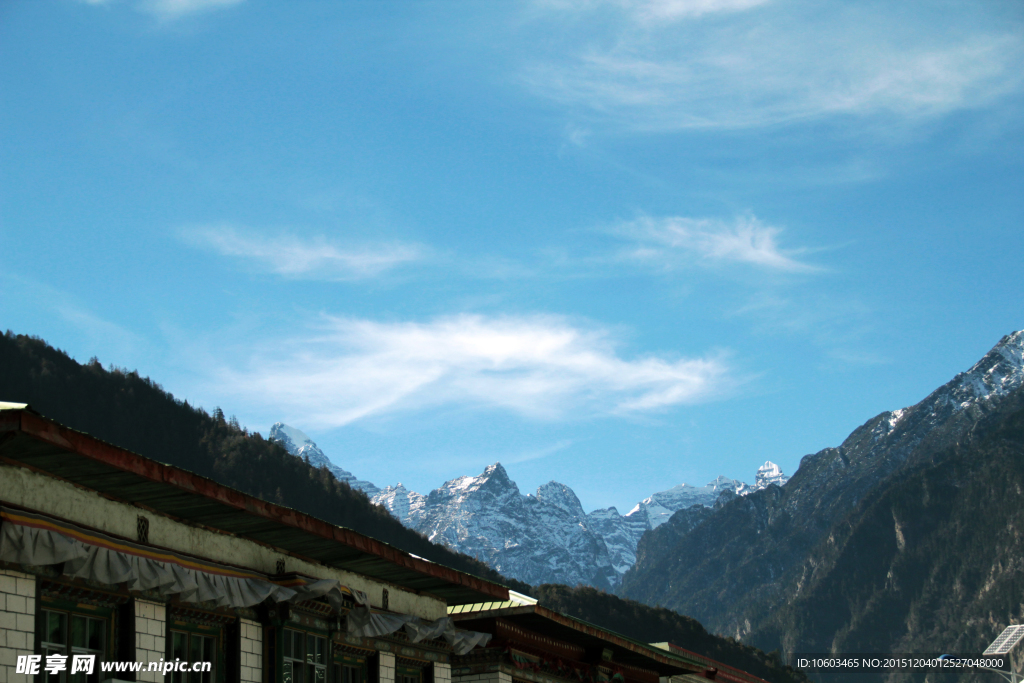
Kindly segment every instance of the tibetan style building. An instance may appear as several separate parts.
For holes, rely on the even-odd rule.
[[[450,606],[509,598],[507,588],[421,559],[363,535],[247,495],[181,469],[156,462],[49,421],[22,404],[0,404],[0,683],[37,682],[80,683],[113,679],[181,683],[449,683],[452,657],[487,643],[491,636],[455,627],[445,610]],[[118,662],[142,662],[142,671],[104,671]],[[93,671],[72,671],[74,658],[93,661]],[[209,662],[208,671],[181,671],[188,662]],[[164,675],[167,663],[177,667]],[[155,662],[162,670],[147,670]]]

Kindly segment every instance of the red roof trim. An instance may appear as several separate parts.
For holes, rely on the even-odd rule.
[[[185,470],[157,462],[63,426],[26,410],[0,410],[0,431],[20,431],[28,436],[74,452],[79,455],[156,482],[213,499],[241,511],[278,522],[345,545],[386,560],[398,566],[502,600],[509,600],[508,588],[441,565],[416,558],[394,547],[349,529],[338,527],[295,510],[264,501]]]

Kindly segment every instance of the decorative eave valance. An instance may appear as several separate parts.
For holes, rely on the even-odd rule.
[[[311,588],[322,595],[322,587],[315,584],[297,589],[277,585],[258,573],[222,565],[175,552],[130,542],[36,513],[0,507],[0,560],[26,565],[45,566],[63,564],[62,574],[110,586],[124,583],[129,589],[153,591],[165,597],[176,596],[185,603],[208,603],[221,607],[251,607],[269,598],[278,602],[291,600]]]
[[[39,514],[0,506],[0,560],[30,566],[63,565],[62,574],[110,586],[125,584],[129,589],[153,591],[167,598],[174,596],[184,603],[208,603],[221,607],[242,608],[254,606],[268,599],[278,602],[295,602],[324,598],[340,614],[347,613],[347,632],[361,637],[379,637],[404,629],[413,643],[444,637],[458,655],[465,654],[478,645],[486,645],[491,635],[456,629],[450,617],[430,622],[414,616],[371,609],[366,593],[344,586],[335,579],[312,580],[291,578],[278,583],[259,573],[218,564],[172,551],[122,540],[60,520]],[[347,599],[356,606],[350,610],[344,603]]]

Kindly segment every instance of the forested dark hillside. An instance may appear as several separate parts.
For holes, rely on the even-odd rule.
[[[1019,395],[994,419],[982,422],[964,442],[935,453],[874,492],[843,522],[834,526],[827,542],[820,544],[788,586],[794,597],[779,609],[761,611],[762,620],[754,625],[749,641],[762,646],[809,652],[980,653],[1005,625],[1024,621],[1024,412]],[[932,674],[930,681],[991,680],[992,674],[985,672]],[[924,673],[890,673],[886,681],[924,681]],[[1013,662],[1017,671],[1024,662],[1019,652]]]
[[[39,339],[8,332],[0,338],[0,401],[27,403],[38,412],[65,425],[141,455],[197,473],[254,496],[286,506],[373,537],[430,560],[528,592],[529,586],[502,576],[478,560],[437,545],[404,526],[383,509],[370,503],[366,495],[335,479],[328,470],[315,468],[257,433],[249,433],[217,410],[214,415],[178,400],[149,379],[116,367],[105,368],[96,360],[83,365]]]
[[[644,535],[627,585],[681,609],[693,608],[701,618],[718,609],[718,621],[749,644],[786,653],[879,654],[978,654],[1007,624],[1024,622],[1024,431],[1024,389],[1017,389],[979,409],[957,413],[958,424],[936,428],[902,459],[902,468],[878,479],[843,515],[812,536],[805,518],[833,503],[833,499],[810,500],[819,507],[799,515],[794,492],[806,474],[801,472],[783,489],[772,487],[726,503],[716,510],[682,510],[659,528]],[[918,681],[989,680],[987,672],[897,672],[842,674],[827,672],[811,674],[816,681]],[[834,477],[839,481],[852,459],[849,442],[875,439],[879,417],[852,435],[847,445],[805,459],[811,466],[832,457]],[[736,601],[729,589],[744,590],[744,601]],[[1012,665],[1019,671],[1024,662],[1020,654]]]
[[[796,683],[808,680],[801,672],[784,665],[777,654],[768,654],[734,640],[710,634],[695,620],[664,608],[655,608],[630,600],[625,600],[590,587],[580,586],[573,588],[560,585],[545,584],[534,588],[533,596],[544,606],[557,611],[609,629],[645,643],[666,641],[771,681]]]

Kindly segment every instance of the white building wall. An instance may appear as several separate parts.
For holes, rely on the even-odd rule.
[[[263,679],[263,667],[262,663],[263,653],[263,626],[257,622],[246,619],[240,619],[241,643],[240,663],[241,667],[240,683],[260,683]]]
[[[33,575],[0,568],[0,683],[28,683],[30,676],[15,674],[17,657],[34,654],[35,608],[36,580]]]
[[[452,678],[451,673],[451,668],[450,664],[446,663],[435,662],[433,665],[433,679],[434,683],[451,683]]]
[[[32,510],[67,520],[124,538],[137,538],[137,516],[146,516],[149,522],[148,538],[153,544],[191,555],[234,566],[241,566],[266,574],[275,574],[278,560],[285,560],[287,572],[299,572],[314,577],[338,579],[345,586],[365,592],[373,606],[382,607],[384,588],[389,590],[389,610],[432,620],[447,616],[446,602],[431,596],[421,595],[394,585],[386,585],[367,577],[288,556],[250,540],[190,526],[131,505],[107,499],[94,492],[79,488],[73,484],[19,467],[0,465],[0,500]]]
[[[135,599],[136,661],[147,663],[161,661],[166,655],[166,608],[164,604]],[[154,683],[163,683],[163,674],[158,671],[145,671],[147,667],[144,663],[143,671],[137,674],[137,681],[148,681]]]
[[[379,661],[378,680],[379,683],[395,683],[396,677],[396,659],[393,653],[380,652],[378,657]]]

